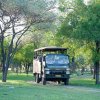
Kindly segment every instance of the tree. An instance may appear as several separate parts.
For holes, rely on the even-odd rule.
[[[10,63],[11,59],[16,51],[17,48],[20,42],[20,39],[25,32],[27,31],[31,24],[30,25],[29,21],[27,21],[23,20],[23,23],[19,22],[19,21],[23,19],[23,15],[22,17],[21,14],[20,9],[19,9],[15,7],[11,6],[11,8],[7,6],[11,3],[8,3],[8,5],[6,5],[7,1],[4,2],[0,2],[1,3],[0,14],[1,15],[0,18],[1,23],[0,26],[1,43],[1,48],[2,62],[1,60],[2,64],[2,72],[3,70],[2,81],[5,82],[6,82],[7,73]],[[10,39],[10,40],[6,48],[5,49],[4,43],[7,37],[11,38]],[[19,26],[23,27],[18,30],[17,28],[21,27]],[[11,9],[12,8],[14,9]],[[9,32],[11,33],[8,33]]]
[[[17,52],[14,56],[13,65],[16,65],[16,68],[17,70],[19,65],[20,67],[20,73],[21,71],[22,66],[21,68],[22,64],[25,68],[26,73],[27,75],[29,71],[29,67],[32,65],[33,59],[33,51],[34,47],[33,43],[31,43],[27,44],[29,43],[22,45],[22,46]]]
[[[27,44],[24,46],[23,46],[22,50],[23,48],[22,52],[23,50],[22,55],[23,53],[23,59],[24,57],[22,64],[23,62],[25,69],[27,75],[29,71],[29,67],[32,65],[33,59],[33,51],[34,47],[33,44],[29,43],[31,44]]]
[[[12,71],[16,71],[17,75],[19,71],[20,68],[20,72],[21,74],[22,63],[24,60],[23,54],[22,54],[21,50],[18,50],[14,56],[13,58],[12,67]],[[15,69],[17,70],[14,70]]]
[[[94,63],[96,71],[96,84],[100,83],[99,82],[99,69],[100,53],[100,26],[100,1],[98,0],[94,0],[88,5],[84,4],[83,0],[75,0],[73,4],[70,9],[71,9],[67,14],[67,16],[63,23],[59,32],[60,33],[67,37],[81,40],[93,42],[95,43],[95,50]]]
[[[0,46],[1,46],[2,66],[3,69],[1,70],[3,71],[2,80],[4,82],[6,82],[7,72],[12,58],[17,50],[17,48],[19,45],[21,41],[21,38],[31,26],[32,25],[37,24],[35,23],[47,22],[47,21],[51,22],[55,19],[51,11],[49,10],[52,9],[54,6],[54,1],[52,0],[51,1],[39,0],[38,1],[36,0],[31,1],[27,0],[0,0]],[[10,40],[6,49],[4,46],[4,42],[6,38],[9,38]]]

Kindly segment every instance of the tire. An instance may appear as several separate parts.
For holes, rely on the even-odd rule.
[[[69,85],[69,78],[68,78],[64,80],[64,85]]]
[[[39,83],[39,74],[36,74],[36,83]]]
[[[34,75],[34,79],[36,83],[36,75]]]
[[[57,81],[57,84],[60,84],[61,82],[62,81]]]

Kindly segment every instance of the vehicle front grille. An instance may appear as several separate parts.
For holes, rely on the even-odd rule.
[[[65,71],[53,70],[55,71],[50,71],[50,74],[55,74],[59,75],[67,73]]]

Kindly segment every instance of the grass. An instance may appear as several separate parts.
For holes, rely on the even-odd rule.
[[[74,76],[72,76],[70,80],[70,85],[75,86],[87,87],[94,88],[99,88],[100,90],[100,85],[96,85],[95,82],[95,80],[94,80],[92,75],[88,74],[84,74],[86,75]]]
[[[94,80],[93,80],[89,78],[83,78],[83,76],[78,77],[76,76],[71,78],[70,82],[70,86],[59,85],[55,84],[48,84],[45,86],[44,86],[41,84],[35,84],[33,81],[34,78],[33,78],[32,74],[29,74],[28,76],[24,74],[21,74],[17,75],[13,73],[11,75],[9,72],[8,77],[8,81],[6,83],[2,83],[0,79],[0,100],[99,100],[100,98],[100,85],[95,85],[94,82],[95,84]]]

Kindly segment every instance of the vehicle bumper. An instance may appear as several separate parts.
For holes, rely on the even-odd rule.
[[[57,74],[52,75],[50,74],[46,74],[45,76],[46,80],[52,81],[56,81],[60,80],[69,79],[70,78],[70,74],[60,75],[62,74],[57,75]]]

